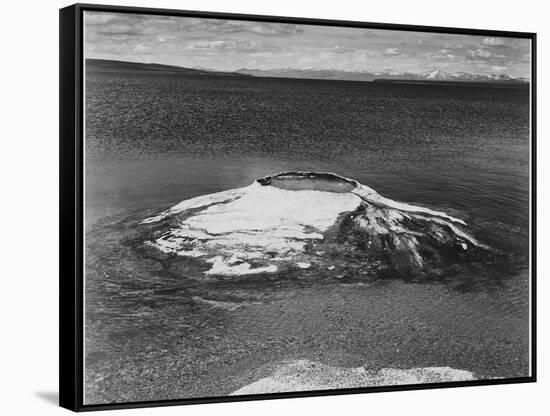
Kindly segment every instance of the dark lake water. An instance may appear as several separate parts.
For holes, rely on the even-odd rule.
[[[233,78],[100,74],[87,77],[87,152],[88,192],[91,199],[96,193],[113,198],[108,205],[117,206],[165,193],[172,202],[207,192],[249,184],[256,177],[291,168],[305,170],[332,170],[366,184],[393,199],[440,205],[471,211],[515,225],[525,225],[527,220],[529,172],[529,94],[527,89],[481,88],[294,80]]]
[[[347,365],[402,367],[444,365],[472,370],[485,377],[520,376],[529,373],[528,337],[529,145],[529,89],[434,86],[256,78],[200,77],[168,75],[88,73],[86,80],[86,106],[87,352],[87,397],[90,402],[138,400],[227,394],[253,378],[242,375],[244,368],[291,356]],[[470,284],[468,292],[455,285],[416,285],[394,282],[366,287],[329,282],[316,288],[316,282],[281,282],[268,279],[204,284],[184,279],[161,279],[158,265],[141,263],[123,242],[128,233],[128,218],[142,218],[187,198],[250,184],[254,179],[286,170],[332,171],[372,187],[386,197],[445,211],[466,221],[476,237],[510,255],[513,272],[483,285]],[[334,323],[345,315],[353,342],[324,341],[333,335],[344,336]],[[411,343],[406,353],[391,346]],[[214,307],[203,299],[223,302]],[[423,336],[419,322],[428,328]]]

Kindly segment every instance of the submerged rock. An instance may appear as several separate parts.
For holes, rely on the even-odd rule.
[[[318,266],[332,271],[339,263],[355,273],[378,273],[382,271],[420,275],[439,273],[446,265],[481,258],[491,250],[467,232],[465,222],[446,213],[385,198],[372,189],[353,180],[330,173],[289,172],[261,178],[249,186],[186,200],[155,216],[143,220],[142,224],[152,227],[152,237],[146,244],[169,255],[202,260],[209,268],[203,271],[209,275],[224,275],[229,276],[277,272],[292,268],[312,273]]]
[[[352,368],[334,367],[315,362],[304,360],[298,360],[281,364],[270,376],[258,380],[235,391],[231,395],[259,394],[304,391],[382,386],[401,385],[411,385],[429,383],[439,383],[476,380],[475,375],[469,371],[455,369],[448,367],[426,367],[407,369],[383,368],[378,371],[371,371],[363,367]]]

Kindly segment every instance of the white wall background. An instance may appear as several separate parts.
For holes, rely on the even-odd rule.
[[[56,407],[57,381],[57,327],[58,185],[58,8],[68,5],[69,1],[12,1],[2,3],[0,82],[1,123],[0,178],[1,182],[0,225],[1,266],[0,271],[0,413],[6,415],[28,414],[37,415],[63,414],[68,411]],[[298,399],[117,411],[125,415],[172,415],[184,412],[189,415],[239,415],[312,413],[317,414],[373,414],[470,415],[487,414],[512,415],[543,414],[542,407],[550,407],[549,361],[545,356],[549,331],[544,331],[550,303],[546,282],[549,266],[547,253],[550,245],[544,237],[550,230],[546,214],[550,202],[545,181],[550,179],[550,165],[547,139],[548,127],[545,118],[549,113],[547,96],[550,76],[548,10],[543,1],[465,0],[452,2],[424,0],[359,1],[341,0],[331,2],[290,0],[255,1],[251,0],[188,0],[134,1],[112,0],[121,5],[366,21],[539,32],[539,80],[538,180],[539,290],[539,382],[535,384],[497,386]]]

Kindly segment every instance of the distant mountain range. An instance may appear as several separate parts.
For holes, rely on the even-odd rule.
[[[200,67],[191,68],[176,66],[151,63],[143,63],[96,59],[86,59],[86,70],[96,72],[123,72],[144,73],[157,72],[203,76],[207,75],[228,76],[265,77],[334,80],[360,81],[413,82],[431,82],[454,83],[460,82],[481,83],[491,83],[524,84],[529,82],[524,78],[516,78],[503,74],[486,75],[463,72],[455,72],[451,73],[440,70],[436,70],[417,73],[388,70],[382,71],[345,71],[333,69],[315,68],[303,68],[299,69],[291,68],[273,69],[267,70],[242,68],[236,71],[219,71],[212,69]]]
[[[440,70],[427,71],[419,73],[392,71],[393,70],[379,71],[345,71],[330,69],[313,68],[297,69],[290,68],[266,70],[252,69],[247,69],[243,68],[236,71],[238,73],[255,76],[272,77],[297,78],[325,79],[338,80],[364,81],[387,80],[418,81],[441,81],[464,82],[500,82],[523,83],[529,82],[524,78],[517,78],[511,77],[505,74],[495,74],[489,75],[466,73],[468,72],[457,72],[451,73]]]
[[[233,76],[246,76],[245,74],[241,74],[234,72],[228,72],[207,70],[195,68],[191,68],[153,63],[142,63],[112,60],[94,59],[86,59],[86,70],[93,72],[117,72],[146,73],[157,72],[177,74],[198,75],[196,76],[212,75],[214,72],[216,75]]]

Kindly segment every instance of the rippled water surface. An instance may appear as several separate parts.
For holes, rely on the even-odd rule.
[[[529,278],[528,267],[529,215],[529,95],[527,89],[518,89],[238,78],[88,73],[86,85],[86,403],[225,395],[261,377],[263,369],[285,359],[310,359],[332,365],[401,368],[444,366],[470,370],[480,377],[519,377],[529,373]],[[465,220],[476,237],[506,254],[506,264],[486,270],[457,270],[441,282],[408,282],[398,279],[361,279],[361,274],[341,276],[322,272],[227,279],[206,279],[192,267],[176,273],[139,251],[139,221],[184,199],[250,184],[256,178],[287,170],[333,171],[368,185],[386,197],[438,209]]]

